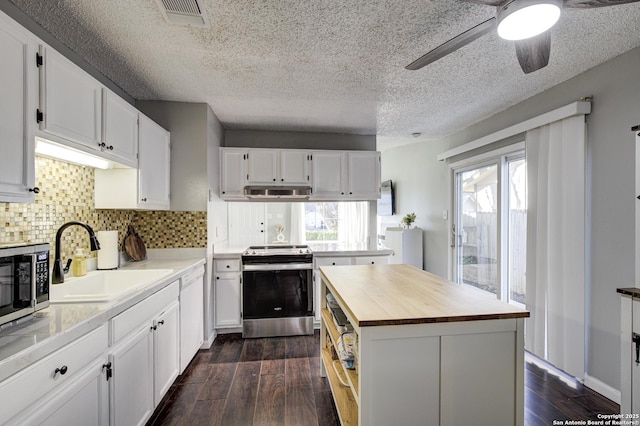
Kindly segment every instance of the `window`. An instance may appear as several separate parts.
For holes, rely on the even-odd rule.
[[[322,241],[326,242],[359,243],[368,241],[369,202],[320,202],[318,203],[304,203],[304,220],[305,238],[307,242]]]
[[[454,251],[453,274],[454,281],[473,286],[496,295],[496,297],[514,304],[525,305],[526,273],[526,162],[520,144],[515,148],[509,148],[452,165],[454,182],[454,215],[453,234],[454,240],[452,246]]]

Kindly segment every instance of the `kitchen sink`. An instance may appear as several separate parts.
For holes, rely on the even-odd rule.
[[[67,278],[64,283],[51,285],[50,292],[50,303],[107,302],[145,287],[172,273],[173,269],[147,269],[145,270],[121,270],[93,271],[82,277]]]

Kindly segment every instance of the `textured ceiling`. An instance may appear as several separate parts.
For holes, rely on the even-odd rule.
[[[9,0],[41,26],[137,100],[166,100],[209,103],[226,129],[296,130],[378,135],[378,140],[390,144],[410,138],[411,133],[420,132],[426,140],[453,133],[640,45],[640,3],[588,10],[565,10],[552,32],[552,52],[549,66],[529,75],[523,74],[516,59],[514,46],[493,33],[418,71],[405,71],[404,66],[448,39],[496,14],[494,8],[455,0],[202,0],[212,28],[190,28],[167,24],[154,0]]]

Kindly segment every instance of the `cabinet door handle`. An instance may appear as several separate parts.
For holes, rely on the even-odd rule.
[[[635,362],[637,365],[640,364],[640,334],[634,333],[632,333],[632,341],[635,345],[635,355],[636,357]]]
[[[33,192],[35,194],[39,194],[40,190],[39,187],[32,187],[34,188],[29,188],[28,190],[29,192]]]
[[[102,369],[103,371],[106,370],[106,379],[107,381],[111,378],[113,374],[112,369],[112,363],[110,362],[107,363],[102,365]]]
[[[61,374],[59,375],[64,375],[67,373],[68,369],[69,368],[65,365],[61,366],[63,367],[57,368],[56,368],[54,372],[54,376],[59,373]]]

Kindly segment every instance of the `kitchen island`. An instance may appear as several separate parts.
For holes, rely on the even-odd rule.
[[[320,268],[322,281],[321,300],[322,311],[321,336],[322,376],[327,376],[342,424],[347,425],[467,425],[524,425],[524,319],[529,316],[528,312],[497,300],[494,296],[469,286],[456,284],[408,265],[354,265],[350,266],[324,266]],[[341,338],[326,301],[327,292],[332,294],[355,331],[355,369],[347,369],[337,358],[336,348]]]

